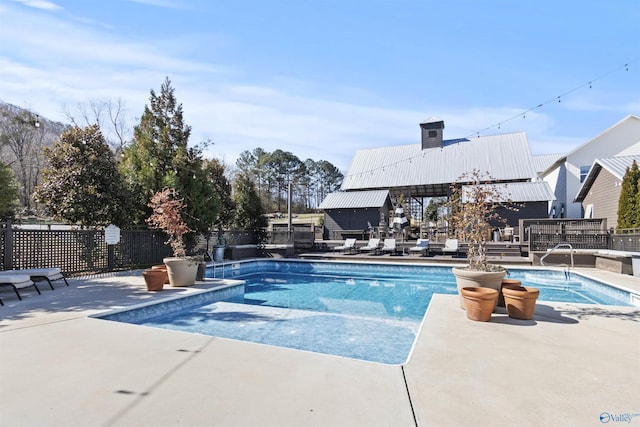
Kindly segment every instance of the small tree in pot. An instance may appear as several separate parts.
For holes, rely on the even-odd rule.
[[[173,286],[190,286],[194,284],[197,272],[198,263],[192,260],[186,258],[186,253],[184,239],[184,235],[192,231],[182,219],[182,212],[185,207],[182,199],[179,199],[177,190],[170,188],[166,188],[156,193],[152,196],[148,205],[152,210],[152,214],[146,221],[150,226],[161,230],[167,234],[169,238],[167,242],[171,247],[173,251],[174,257],[166,258],[163,261],[167,267],[170,284]]]
[[[513,210],[510,198],[506,191],[506,184],[500,184],[487,172],[483,173],[475,169],[464,174],[451,184],[451,195],[448,205],[450,212],[450,221],[458,237],[468,244],[468,263],[466,267],[453,269],[459,289],[469,286],[489,287],[499,291],[502,280],[506,274],[506,269],[502,266],[490,263],[487,257],[487,243],[490,239],[493,228],[498,224],[506,222],[498,214],[498,208],[502,206]],[[464,303],[461,298],[461,305],[464,309]]]

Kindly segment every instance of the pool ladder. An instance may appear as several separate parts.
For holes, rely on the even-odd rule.
[[[568,247],[570,251],[571,266],[565,263],[560,264],[556,264],[555,266],[566,267],[565,271],[564,271],[566,280],[570,278],[570,268],[573,269],[574,267],[574,250],[571,244],[567,243],[560,243],[555,246],[547,253],[540,258],[540,262],[542,266],[548,266],[544,261],[546,257],[550,255],[557,249],[564,247]]]

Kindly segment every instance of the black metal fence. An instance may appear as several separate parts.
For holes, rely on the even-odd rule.
[[[529,243],[529,251],[545,251],[554,247],[560,243],[570,243],[574,249],[610,249],[610,234],[607,228],[606,219],[530,219],[528,220],[520,220],[520,229],[524,231],[524,241]]]
[[[172,254],[170,247],[165,244],[166,235],[153,230],[144,229],[134,230],[121,230],[119,244],[106,245],[104,229],[79,230],[65,225],[51,226],[44,229],[28,229],[3,222],[0,226],[0,270],[59,267],[67,274],[92,273],[137,268],[162,263],[162,259]],[[199,237],[188,247],[188,253],[197,254],[209,251],[217,241],[217,233],[213,232]],[[241,230],[224,232],[225,241],[229,245],[236,245],[256,243],[256,237],[253,232]]]

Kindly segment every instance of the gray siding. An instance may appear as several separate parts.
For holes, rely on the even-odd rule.
[[[601,169],[594,181],[582,204],[585,211],[587,205],[593,204],[593,218],[606,218],[608,226],[613,227],[617,227],[617,215],[618,203],[621,190],[620,179],[615,176],[605,169]]]

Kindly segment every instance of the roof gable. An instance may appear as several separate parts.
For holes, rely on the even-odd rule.
[[[389,190],[373,190],[371,191],[362,191],[336,192],[328,194],[318,208],[324,210],[337,209],[375,208],[383,207],[389,198]]]
[[[488,172],[497,181],[521,181],[530,180],[536,176],[532,163],[532,156],[525,132],[519,132],[466,139],[449,140],[441,147],[422,150],[420,144],[386,147],[357,151],[348,172],[343,181],[342,190],[351,190],[420,186],[446,191],[448,185],[462,175],[475,169]],[[443,195],[439,194],[423,194],[426,195]]]
[[[631,167],[634,160],[640,167],[640,155],[635,155],[633,156],[619,156],[601,159],[596,159],[593,163],[575,198],[575,202],[582,202],[588,194],[598,175],[602,169],[606,170],[619,180],[623,179],[627,169]]]

